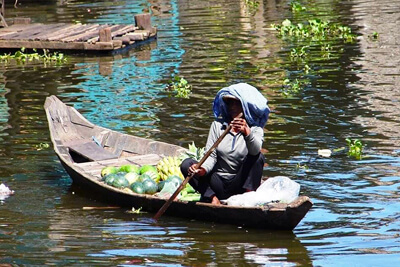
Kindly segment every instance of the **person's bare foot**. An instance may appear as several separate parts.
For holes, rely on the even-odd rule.
[[[213,196],[212,199],[211,204],[216,205],[221,205],[221,203],[217,197],[215,196]]]

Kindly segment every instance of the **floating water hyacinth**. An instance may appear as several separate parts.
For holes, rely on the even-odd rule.
[[[311,19],[304,23],[293,23],[289,19],[285,19],[281,24],[271,24],[272,28],[275,29],[280,37],[285,38],[289,37],[297,39],[306,39],[314,41],[321,41],[331,39],[341,39],[347,42],[353,43],[356,39],[357,36],[353,33],[350,27],[344,26],[339,24],[324,20],[318,19]]]
[[[59,53],[57,52],[51,53],[49,50],[43,49],[43,53],[39,54],[36,49],[32,49],[33,53],[27,53],[25,48],[23,47],[22,46],[21,50],[17,51],[13,54],[6,54],[0,55],[0,62],[3,62],[7,63],[11,61],[12,60],[14,60],[19,63],[23,63],[35,61],[42,61],[45,63],[56,63],[58,64],[65,63],[67,60],[63,53]]]
[[[189,98],[189,96],[192,92],[192,87],[188,82],[187,80],[182,77],[176,76],[175,76],[165,88],[167,91],[175,93],[175,95],[173,96],[180,98]]]
[[[361,140],[357,139],[351,140],[353,139],[347,138],[346,141],[348,145],[348,155],[357,159],[360,160],[362,159],[362,154],[364,145],[363,145]]]

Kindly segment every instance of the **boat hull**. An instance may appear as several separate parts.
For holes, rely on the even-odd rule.
[[[66,105],[53,96],[46,100],[45,107],[54,149],[62,165],[77,187],[89,197],[99,200],[105,203],[127,208],[141,209],[154,214],[162,207],[166,200],[161,198],[150,195],[137,194],[131,191],[118,189],[101,182],[100,169],[109,164],[118,165],[123,165],[127,163],[143,164],[151,162],[155,163],[164,155],[177,155],[185,150],[180,147],[156,141],[127,136],[117,132],[94,125],[88,121],[74,109]],[[166,211],[164,216],[174,216],[203,221],[230,224],[247,227],[275,230],[293,230],[312,207],[312,203],[307,196],[301,196],[289,204],[281,203],[272,203],[262,207],[238,207],[223,205],[213,205],[209,203],[179,201],[173,201]],[[106,159],[100,155],[85,155],[78,157],[74,154],[78,149],[73,153],[71,148],[94,136],[100,140],[108,150]],[[78,142],[74,139],[74,135],[83,139]],[[118,150],[118,156],[113,158],[113,153]],[[101,138],[107,132],[108,139]],[[107,146],[112,143],[116,144],[115,147]],[[98,158],[102,160],[90,160],[90,158]],[[136,151],[127,148],[135,147]],[[136,145],[131,142],[138,142]]]

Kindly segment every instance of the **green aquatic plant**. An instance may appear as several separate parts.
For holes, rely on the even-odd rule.
[[[333,49],[331,45],[329,44],[324,44],[322,45],[321,46],[321,51],[322,55],[324,58],[328,58],[329,59],[331,57]]]
[[[312,69],[311,68],[308,64],[305,64],[303,68],[303,70],[305,74],[309,74]]]
[[[278,32],[278,36],[290,43],[292,46],[288,54],[290,61],[297,64],[297,71],[290,70],[291,76],[294,74],[297,78],[291,77],[293,78],[283,80],[283,88],[281,91],[284,96],[292,96],[301,93],[308,83],[311,76],[308,75],[313,73],[309,63],[315,57],[315,53],[312,53],[316,49],[311,49],[311,53],[309,48],[313,48],[320,47],[321,57],[325,59],[330,59],[333,55],[337,55],[332,44],[336,44],[337,40],[344,42],[353,42],[357,36],[351,32],[351,28],[336,23],[332,23],[326,20],[314,19],[309,19],[304,23],[294,23],[287,18],[278,25],[272,23],[272,27]],[[300,9],[300,7],[294,2],[291,3],[292,8]]]
[[[169,82],[165,89],[167,90],[167,91],[175,93],[175,96],[179,98],[188,98],[192,91],[192,87],[187,81],[187,80],[182,77],[176,76]]]
[[[296,78],[297,79],[292,80],[288,79],[285,79],[283,83],[282,94],[287,97],[297,95],[304,90],[304,89],[308,82],[300,80]]]
[[[140,207],[137,209],[136,210],[133,206],[132,209],[127,211],[126,212],[126,213],[133,214],[138,214],[145,213],[142,211],[142,207]]]
[[[291,49],[290,53],[290,57],[292,61],[296,60],[298,61],[307,57],[308,53],[307,50],[308,46],[303,46],[299,47],[296,47]]]
[[[252,13],[256,13],[255,12],[258,8],[260,4],[259,0],[245,0],[244,2],[247,7],[248,7],[250,12]]]
[[[291,8],[293,13],[304,11],[306,10],[306,7],[305,7],[300,3],[297,1],[291,1],[290,4],[289,4]]]
[[[51,62],[62,63],[66,61],[66,58],[64,54],[62,53],[57,52],[51,53],[47,49],[43,49],[43,53],[42,57],[45,62]]]
[[[327,21],[318,19],[311,19],[306,22],[308,23],[301,23],[293,24],[289,19],[285,19],[280,25],[274,24],[270,25],[277,31],[279,36],[283,38],[287,38],[289,37],[299,39],[310,39],[314,41],[321,41],[326,40],[330,38],[338,38],[346,41],[351,42],[355,41],[356,35],[352,33],[352,31],[350,27],[345,26]]]
[[[303,170],[307,170],[309,169],[308,165],[307,165],[304,163],[297,163],[295,169],[298,171]]]
[[[63,53],[53,52],[55,53],[50,53],[49,50],[45,49],[42,50],[42,53],[38,53],[36,49],[32,49],[33,53],[27,53],[25,48],[23,47],[22,46],[21,50],[17,51],[13,54],[6,54],[0,55],[0,60],[1,62],[5,62],[7,63],[13,60],[14,60],[18,63],[23,63],[37,61],[42,61],[45,63],[63,63],[67,60]]]
[[[49,148],[51,146],[47,143],[41,143],[35,146],[37,151]]]
[[[379,33],[375,31],[371,34],[367,36],[369,37],[369,38],[375,41],[378,40],[379,36]]]
[[[357,159],[361,160],[362,157],[363,147],[362,141],[358,139],[354,139],[346,138],[346,141],[348,145],[348,155]]]

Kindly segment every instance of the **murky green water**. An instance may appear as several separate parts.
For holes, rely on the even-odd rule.
[[[400,57],[398,25],[399,1],[356,0],[352,1],[300,1],[307,9],[301,13],[292,11],[288,1],[260,1],[255,10],[245,5],[245,1],[77,1],[21,1],[16,10],[7,2],[6,17],[28,16],[35,22],[133,23],[133,16],[154,5],[160,10],[153,14],[153,24],[158,27],[158,41],[120,55],[102,57],[78,55],[70,56],[68,63],[61,66],[45,65],[39,62],[24,65],[0,64],[0,180],[17,193],[0,203],[0,263],[20,265],[105,265],[194,266],[218,265],[225,266],[268,265],[281,266],[391,266],[400,260],[399,244],[400,214],[398,210],[400,178],[399,112],[400,108],[399,73]],[[203,146],[212,119],[211,104],[215,93],[224,86],[243,81],[259,87],[274,110],[267,126],[264,148],[268,150],[265,176],[286,175],[300,183],[302,193],[311,197],[314,203],[313,208],[293,232],[270,232],[163,217],[157,225],[150,223],[151,214],[132,215],[123,210],[83,210],[82,207],[100,205],[75,190],[51,148],[40,149],[40,143],[50,143],[43,105],[46,96],[55,95],[78,109],[94,123],[123,132],[185,146],[193,141]],[[316,17],[349,26],[359,36],[356,42],[351,44],[336,40],[322,44],[278,38],[270,25],[288,19],[298,23]],[[361,139],[366,145],[363,160],[355,160],[343,155],[327,158],[317,158],[317,149],[343,147],[347,137]],[[190,99],[170,98],[163,88],[174,75],[184,76],[194,88]],[[307,83],[299,93],[288,96],[282,94],[282,83],[286,78],[293,82],[296,78]],[[300,61],[291,59],[290,50],[306,46],[308,56]],[[376,40],[372,36],[374,31],[380,34]],[[306,64],[310,70],[307,74],[303,71]]]

